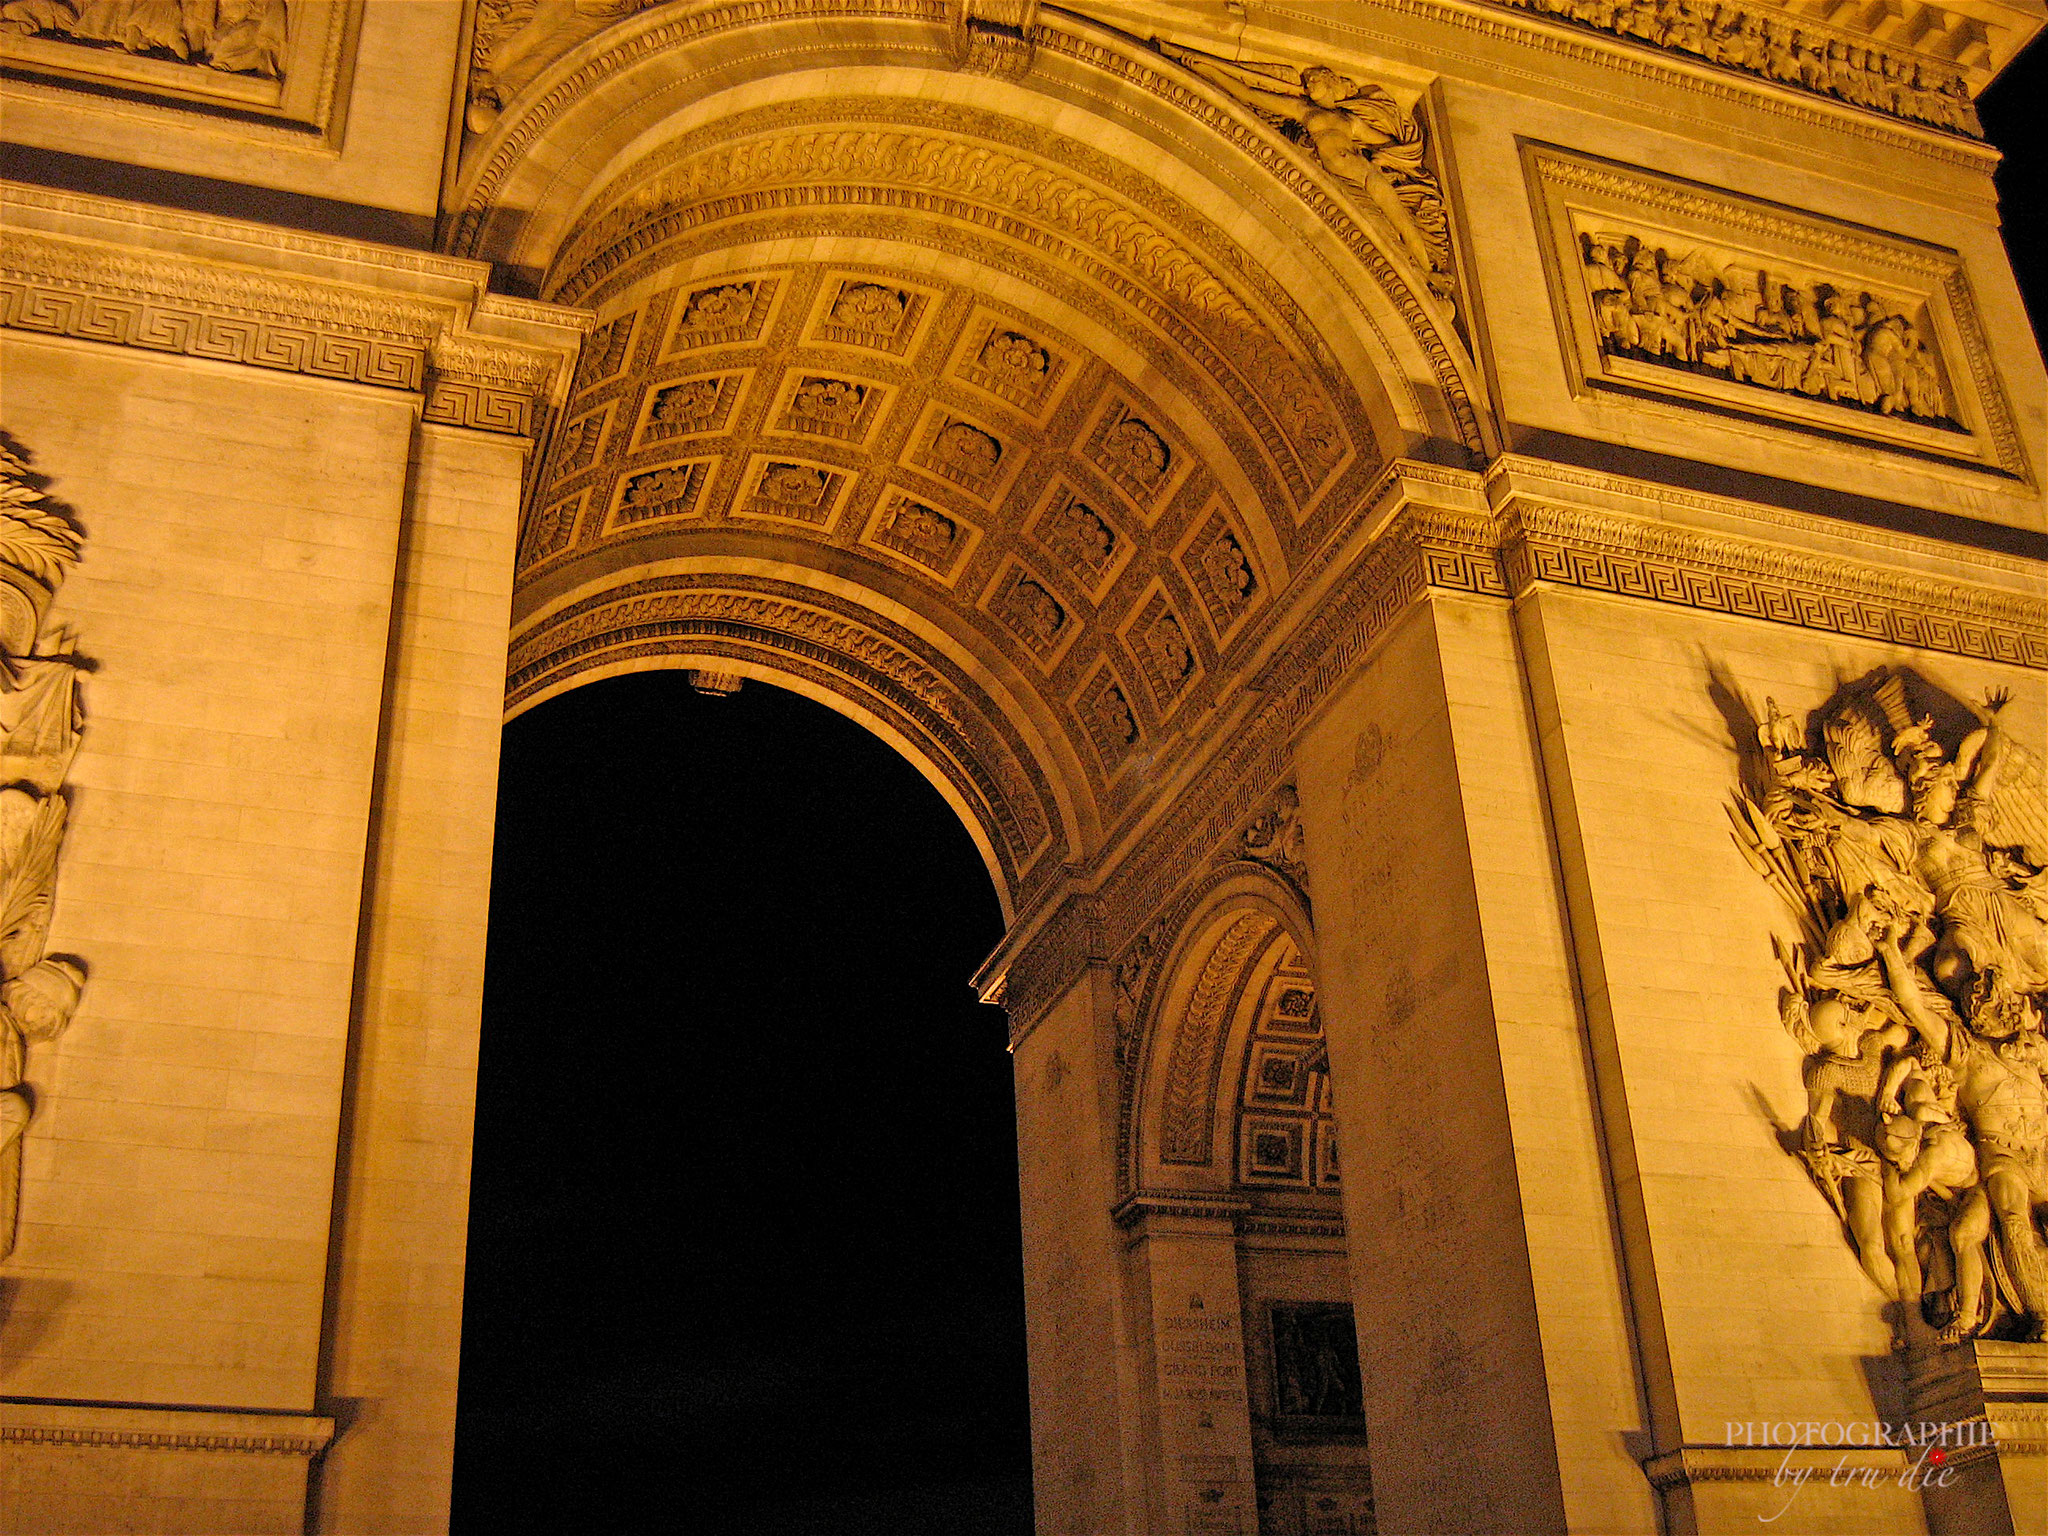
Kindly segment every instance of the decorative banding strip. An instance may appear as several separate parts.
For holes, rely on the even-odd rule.
[[[50,1426],[0,1425],[0,1444],[30,1444],[173,1451],[207,1451],[312,1456],[326,1447],[332,1435],[264,1435],[185,1433]]]

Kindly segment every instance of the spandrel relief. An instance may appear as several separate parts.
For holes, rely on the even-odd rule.
[[[1449,220],[1439,183],[1428,166],[1424,127],[1415,109],[1403,105],[1381,85],[1343,75],[1321,64],[1303,68],[1280,62],[1230,60],[1155,38],[1159,51],[1233,98],[1253,115],[1311,153],[1318,164],[1358,202],[1384,219],[1438,298],[1451,299],[1455,286]]]
[[[1554,306],[1580,393],[1606,391],[1686,404],[2022,476],[2026,469],[1957,253],[1543,146],[1525,145],[1524,157],[1547,240]]]
[[[2048,800],[2041,759],[2009,730],[2003,691],[1969,704],[1902,670],[1885,669],[1849,685],[1803,719],[1768,700],[1731,814],[1740,850],[1796,918],[1800,939],[1777,944],[1786,979],[1780,1017],[1804,1053],[1805,1117],[1787,1140],[1838,1217],[1866,1275],[1892,1301],[1901,1346],[1923,1326],[1943,1345],[1986,1333],[2039,1341],[2048,1327],[2048,1247],[2039,1217],[2048,1206],[2048,1051],[2042,1030],[2048,983]]]
[[[50,603],[82,548],[82,536],[68,514],[46,497],[24,457],[0,444],[0,1260],[14,1251],[18,1226],[23,1141],[38,1107],[28,1071],[31,1047],[52,1040],[67,1027],[82,995],[86,968],[76,957],[46,954],[45,946],[54,908],[58,858],[69,816],[64,784],[79,743],[82,720],[77,684],[80,667],[68,630],[47,620]]]

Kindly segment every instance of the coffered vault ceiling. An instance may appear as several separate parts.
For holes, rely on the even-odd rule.
[[[547,109],[507,115],[467,160],[468,207],[455,242],[528,274],[538,297],[591,310],[595,323],[530,489],[521,543],[510,702],[516,711],[588,677],[642,665],[734,664],[846,706],[907,749],[962,811],[1016,909],[1104,842],[1216,722],[1354,521],[1385,462],[1433,441],[1452,455],[1476,447],[1450,307],[1396,239],[1369,237],[1331,205],[1287,200],[1260,222],[1212,218],[1221,164],[1244,150],[1198,134],[1175,157],[1134,136],[1160,103],[1135,101],[1115,128],[1091,113],[1085,142],[1058,101],[1009,82],[930,72],[909,57],[897,68],[835,66],[738,81],[663,118],[637,93],[600,105],[534,87]],[[1329,311],[1330,266],[1344,270],[1350,312]],[[1295,298],[1318,266],[1325,297],[1312,315]],[[595,62],[591,94],[617,89]]]

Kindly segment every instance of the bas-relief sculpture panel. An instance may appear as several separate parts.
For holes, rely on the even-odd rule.
[[[66,627],[47,623],[48,607],[82,547],[82,534],[67,512],[45,496],[27,462],[8,445],[0,444],[0,992],[0,1260],[12,1253],[18,1228],[23,1139],[37,1108],[27,1060],[30,1045],[52,1040],[67,1027],[81,997],[86,967],[75,957],[43,953],[54,908],[57,862],[69,811],[63,785],[79,743],[82,715],[76,684],[82,665]]]
[[[1895,1304],[1893,1322],[1901,1348],[1926,1328],[1945,1346],[1979,1335],[2041,1340],[2048,1331],[2048,1252],[2038,1214],[2048,1195],[2048,1048],[2042,1029],[2048,982],[2048,792],[2040,757],[2008,731],[2002,690],[1970,704],[1905,670],[1887,668],[1845,686],[1802,720],[1768,700],[1731,813],[1739,848],[1796,919],[1800,938],[1776,946],[1785,974],[1781,1018],[1803,1051],[1807,1111],[1791,1146],[1842,1223],[1865,1273]]]
[[[1654,46],[1875,111],[1973,136],[1980,132],[1968,84],[1962,72],[1946,63],[1874,44],[1869,38],[1835,30],[1817,15],[1799,17],[1712,0],[1496,0],[1511,7],[1634,42]],[[1952,51],[1966,52],[1982,38],[1968,17],[1947,17],[1927,6],[1916,33],[1923,44],[1947,43]]]
[[[325,135],[336,128],[348,48],[361,0],[0,0],[0,64],[37,80],[114,89],[134,97],[263,120]]]
[[[1624,390],[1971,465],[2014,478],[2027,470],[1957,253],[1544,146],[1525,144],[1524,159],[1550,266],[1553,305],[1577,388]]]

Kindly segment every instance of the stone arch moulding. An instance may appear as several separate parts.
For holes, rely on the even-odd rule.
[[[1326,295],[1300,326],[1299,348],[1370,402],[1376,458],[1488,452],[1484,390],[1453,316],[1382,216],[1358,210],[1318,164],[1147,41],[1052,9],[1039,10],[1030,70],[1019,79],[958,71],[947,32],[948,7],[933,0],[756,0],[744,5],[651,8],[596,33],[543,68],[464,147],[444,238],[452,252],[486,258],[537,292],[570,299],[589,282],[584,234],[610,217],[646,177],[686,168],[707,191],[714,177],[701,158],[724,125],[764,108],[811,116],[814,137],[836,106],[890,134],[922,124],[976,137],[962,115],[1002,121],[1067,175],[1055,190],[985,156],[968,167],[984,190],[968,222],[1020,221],[1039,242],[1092,191],[1121,191],[1126,207],[1100,209],[1077,244],[1163,260],[1183,276],[1207,262],[1227,293],[1269,288]],[[872,180],[873,167],[815,157],[806,185],[828,203],[888,185],[899,213],[909,190],[936,197],[940,157],[927,152]],[[1208,250],[1197,220],[1137,229],[1131,206],[1146,197],[1188,209],[1237,205],[1257,219],[1254,257],[1234,238]],[[725,151],[723,196],[754,197],[796,157],[764,153],[759,142]],[[1097,163],[1055,164],[1074,149],[1089,149]],[[1261,319],[1279,299],[1251,294]],[[907,120],[882,125],[885,107]]]
[[[1125,950],[1118,968],[1130,990],[1128,1040],[1119,1042],[1126,1065],[1119,1095],[1119,1199],[1148,1194],[1214,1193],[1229,1189],[1233,1176],[1224,1101],[1235,1102],[1232,1060],[1241,1053],[1244,1004],[1283,949],[1293,951],[1311,976],[1315,975],[1315,950],[1310,917],[1293,885],[1262,864],[1236,859],[1211,872]],[[1153,960],[1142,979],[1128,972]]]
[[[517,629],[509,657],[507,716],[512,718],[573,687],[636,670],[708,668],[759,678],[811,698],[854,719],[894,747],[928,779],[959,815],[989,870],[1007,921],[1029,907],[1057,877],[1073,835],[1072,817],[1038,762],[1044,745],[1027,740],[1012,721],[1023,712],[997,699],[975,672],[933,639],[857,600],[807,583],[737,572],[679,569],[673,561],[618,585],[600,585],[572,594]]]

